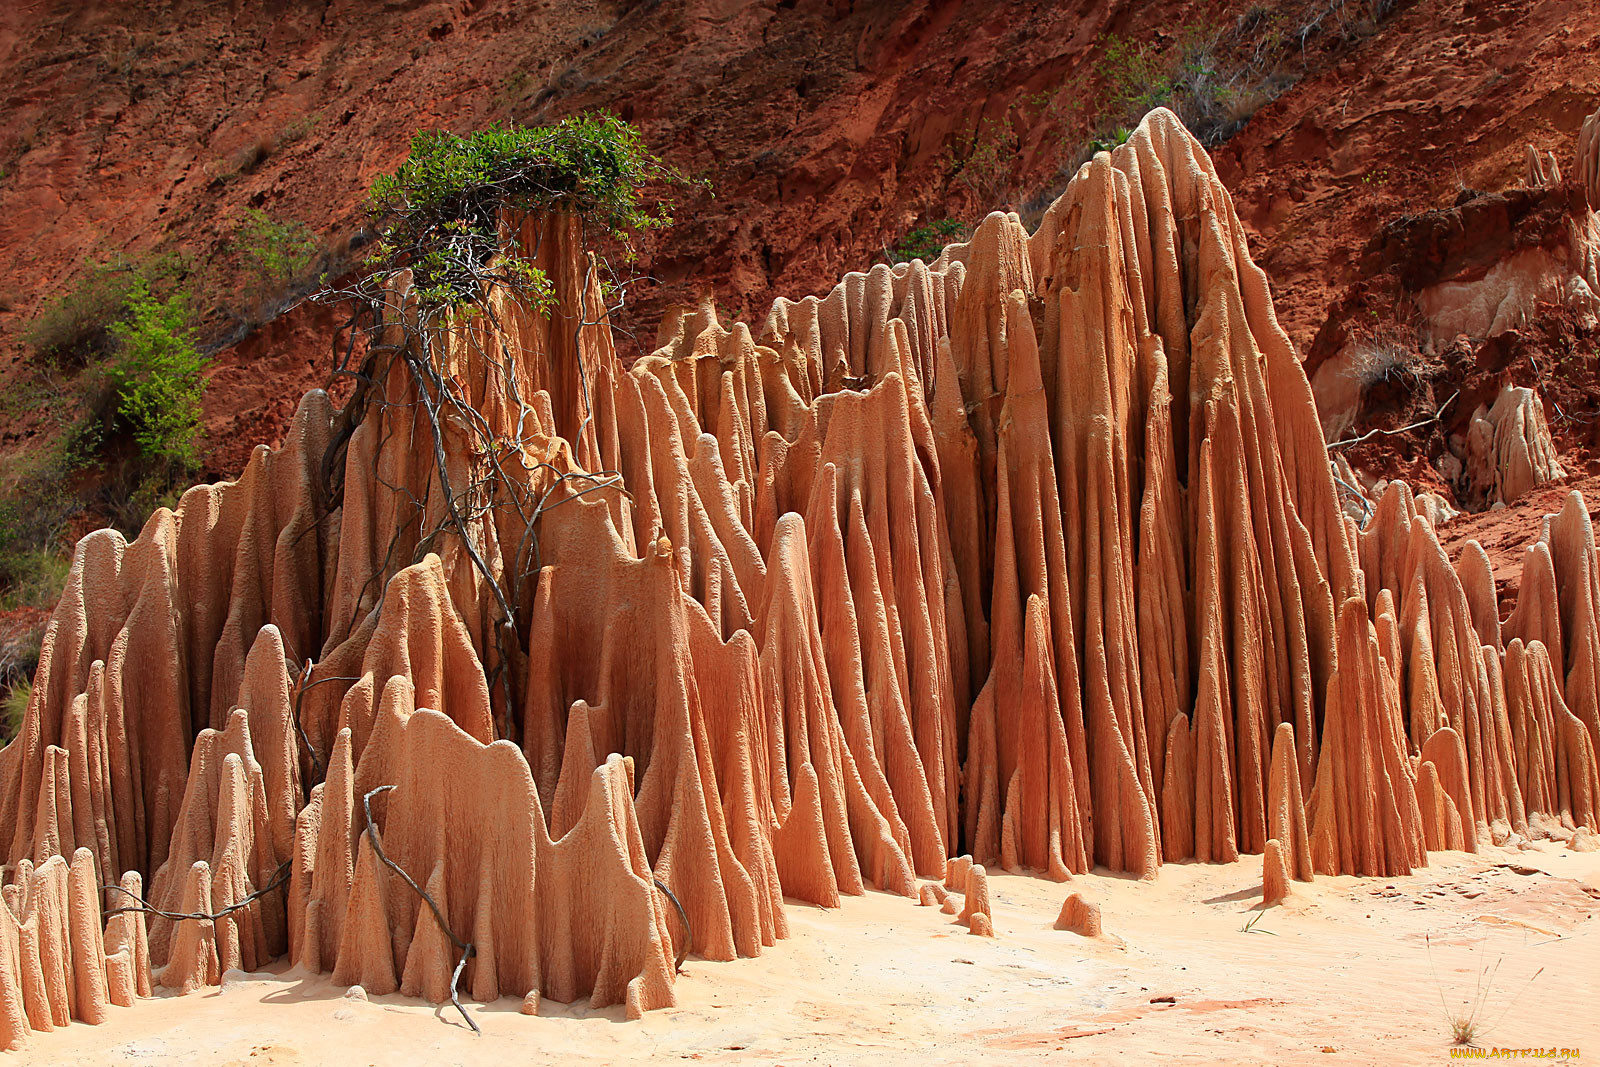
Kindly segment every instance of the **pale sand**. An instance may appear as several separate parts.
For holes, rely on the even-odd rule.
[[[352,1001],[324,978],[293,974],[233,975],[223,989],[114,1009],[113,1022],[35,1035],[19,1062],[69,1064],[228,1064],[267,1067],[307,1064],[628,1063],[647,1059],[778,1064],[1011,1064],[1025,1062],[1299,1064],[1425,1064],[1450,1062],[1447,1014],[1481,995],[1482,1047],[1575,1046],[1600,1061],[1600,853],[1579,854],[1546,842],[1530,852],[1434,853],[1427,871],[1395,879],[1320,878],[1243,930],[1259,897],[1261,858],[1225,865],[1166,864],[1154,883],[1090,874],[1064,884],[991,873],[996,941],[971,935],[937,910],[878,892],[847,900],[837,911],[790,903],[791,936],[755,959],[720,964],[690,959],[676,985],[679,1006],[626,1023],[620,1006],[596,1011],[545,1003],[541,1019],[522,1016],[516,999],[469,1007],[485,1034],[474,1038],[454,1012],[395,997]],[[1094,942],[1050,928],[1062,900],[1073,890],[1101,904],[1107,938]]]

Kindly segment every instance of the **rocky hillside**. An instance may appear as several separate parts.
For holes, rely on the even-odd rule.
[[[1568,159],[1579,122],[1600,97],[1600,28],[1560,0],[1333,0],[854,4],[843,2],[542,3],[513,0],[220,6],[187,0],[141,6],[44,0],[0,10],[0,83],[7,119],[0,142],[0,347],[7,400],[0,412],[0,475],[11,484],[93,404],[74,369],[44,366],[23,338],[29,322],[81,285],[93,264],[180,253],[201,307],[209,366],[204,474],[236,474],[256,442],[279,440],[298,393],[326,379],[337,312],[296,303],[323,269],[338,274],[360,261],[367,185],[402,160],[417,128],[473,129],[500,118],[528,124],[603,105],[638,125],[654,149],[709,187],[678,195],[677,226],[648,244],[619,325],[636,333],[630,357],[649,350],[664,308],[714,286],[718,303],[738,313],[824,289],[844,270],[964,232],[994,205],[1018,209],[1029,224],[1090,150],[1156,102],[1180,102],[1212,146],[1301,355],[1345,331],[1344,318],[1396,318],[1346,299],[1375,270],[1364,251],[1375,232],[1398,216],[1451,207],[1464,189],[1500,190],[1520,182],[1529,142]],[[314,234],[317,254],[289,278],[252,275],[244,233],[252,213]],[[1441,398],[1430,393],[1389,398],[1395,426]],[[108,517],[103,494],[72,532]],[[1393,452],[1359,457],[1370,468],[1390,467]],[[94,463],[73,476],[94,488]],[[1401,345],[1425,356],[1413,333]]]

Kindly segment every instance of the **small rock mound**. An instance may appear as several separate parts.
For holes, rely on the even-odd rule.
[[[1099,905],[1087,901],[1080,893],[1074,892],[1065,899],[1053,929],[1073,932],[1085,937],[1095,938],[1102,935],[1102,920]]]

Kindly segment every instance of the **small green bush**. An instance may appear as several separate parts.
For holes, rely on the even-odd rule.
[[[1174,77],[1170,64],[1155,47],[1148,43],[1136,43],[1116,34],[1108,34],[1096,70],[1104,82],[1102,113],[1118,117],[1129,116],[1136,118],[1168,101],[1173,87]]]
[[[1127,138],[1114,139],[1113,124],[1123,129],[1136,124],[1147,112],[1162,105],[1171,108],[1206,147],[1214,147],[1236,133],[1271,94],[1261,75],[1245,67],[1225,72],[1217,54],[1221,32],[1198,24],[1183,27],[1176,48],[1160,49],[1149,43],[1136,43],[1115,34],[1107,35],[1097,71],[1103,81],[1099,132],[1090,139],[1090,151],[1108,150]]]
[[[112,328],[126,317],[128,300],[136,285],[142,282],[157,292],[168,292],[192,269],[188,259],[180,254],[164,254],[133,262],[117,256],[102,262],[88,262],[83,275],[73,289],[46,306],[23,333],[23,340],[39,355],[57,361],[67,357],[84,364],[108,353],[116,343]]]
[[[945,152],[944,165],[949,178],[969,188],[976,202],[986,208],[1006,200],[1012,167],[1021,146],[1020,136],[1013,122],[1013,112],[1009,108],[1007,114],[1000,119],[984,118],[970,138],[958,138]]]
[[[269,299],[304,281],[319,255],[322,246],[316,236],[304,223],[294,220],[277,220],[264,212],[251,209],[236,231],[233,242],[243,261],[245,272],[263,299]]]
[[[319,125],[323,118],[322,112],[312,112],[303,115],[285,127],[277,137],[277,144],[280,149],[293,144],[304,138],[315,128]]]
[[[48,608],[53,606],[64,586],[69,564],[61,540],[66,514],[51,509],[24,486],[0,500],[0,591],[0,611],[11,611],[20,608]]]
[[[39,350],[58,356],[71,352],[81,363],[65,366],[56,358],[24,366],[10,392],[0,399],[0,413],[39,410],[48,424],[44,446],[0,459],[0,611],[21,607],[48,608],[58,598],[68,566],[66,536],[75,517],[91,508],[98,523],[110,517],[119,528],[136,530],[150,509],[131,519],[129,513],[165,495],[198,464],[204,359],[196,345],[191,294],[178,282],[194,276],[185,257],[169,255],[132,263],[92,264],[82,285],[36,325],[33,336]],[[107,448],[121,433],[131,437],[136,449]],[[7,647],[0,647],[0,688],[5,684]],[[92,463],[94,475],[80,476]]]
[[[0,703],[0,744],[7,744],[19,735],[33,688],[31,679],[19,679],[10,685]]]
[[[21,608],[51,609],[64,587],[70,564],[65,538],[69,518],[81,506],[67,485],[76,463],[60,445],[41,454],[8,461],[4,473],[5,492],[0,497],[0,611],[11,612]],[[21,676],[31,676],[38,655],[42,626],[26,630],[10,630],[0,638],[0,686]]]
[[[1132,134],[1132,130],[1124,125],[1107,134],[1092,139],[1089,144],[1090,151],[1096,153],[1103,151],[1110,151],[1126,143]]]
[[[648,151],[637,128],[606,112],[580,114],[543,128],[498,124],[464,137],[445,132],[420,132],[413,138],[410,156],[395,174],[379,177],[369,192],[369,212],[386,227],[368,263],[382,275],[405,268],[413,270],[417,297],[425,307],[460,309],[480,301],[487,289],[501,285],[546,308],[551,297],[548,279],[531,262],[501,247],[500,214],[550,209],[575,213],[606,231],[632,255],[632,233],[671,224],[670,203],[660,199],[650,206],[644,193],[649,186],[686,183],[688,179]]]
[[[59,548],[53,546],[0,553],[0,566],[9,582],[5,594],[0,597],[0,610],[13,610],[17,608],[52,608],[59,598],[65,584],[70,562]]]
[[[967,239],[970,234],[969,227],[954,219],[942,218],[910,230],[892,246],[885,250],[886,259],[891,265],[918,259],[930,263],[937,259],[947,244]]]
[[[111,327],[119,348],[110,371],[118,418],[132,433],[144,457],[190,468],[197,463],[202,399],[206,383],[203,372],[206,361],[195,346],[187,292],[179,290],[162,299],[155,298],[141,278],[127,299],[128,320]]]
[[[1217,54],[1219,34],[1199,27],[1188,27],[1180,39],[1177,67],[1170,95],[1176,112],[1196,138],[1209,148],[1214,148],[1239,131],[1258,108],[1270,98],[1270,93],[1262,80],[1248,69],[1223,70]]]
[[[121,316],[124,303],[136,279],[136,272],[127,263],[116,261],[90,265],[87,274],[72,290],[48,304],[23,332],[23,340],[41,356],[56,358],[72,355],[85,359],[108,349],[111,339],[110,328]]]
[[[0,611],[26,606],[41,607],[52,605],[65,574],[66,536],[71,518],[82,506],[72,487],[74,476],[87,460],[77,427],[66,427],[55,435],[50,446],[19,456],[7,456],[0,468],[0,568]]]
[[[146,461],[137,463],[124,463],[114,471],[96,501],[100,513],[104,515],[106,524],[118,530],[130,541],[137,537],[153,513],[160,508],[175,509],[190,480],[189,473],[194,467],[181,463],[153,463]]]

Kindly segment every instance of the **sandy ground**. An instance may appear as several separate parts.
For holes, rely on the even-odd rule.
[[[115,1011],[113,1022],[36,1035],[20,1062],[58,1064],[226,1064],[232,1067],[289,1067],[301,1064],[627,1063],[648,1059],[777,1064],[949,1064],[1028,1063],[1430,1064],[1450,1062],[1449,1015],[1477,1011],[1481,1048],[1575,1048],[1600,1061],[1600,853],[1577,854],[1545,842],[1531,851],[1433,855],[1430,869],[1395,880],[1324,878],[1258,917],[1260,858],[1227,865],[1167,865],[1154,883],[1090,874],[1063,886],[1028,877],[990,876],[997,940],[972,936],[937,910],[875,892],[832,911],[791,903],[792,936],[756,959],[717,964],[691,958],[677,984],[679,1006],[627,1023],[619,1010],[545,1004],[541,1018],[521,1016],[517,999],[469,1006],[485,1033],[474,1038],[455,1013],[395,997],[354,1000],[324,979],[291,972],[230,976],[224,987],[184,998],[161,997]],[[1050,928],[1063,898],[1074,889],[1101,904],[1106,938],[1091,940]]]

